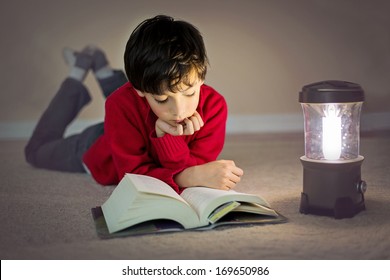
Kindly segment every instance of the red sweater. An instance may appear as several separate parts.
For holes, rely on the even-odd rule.
[[[103,185],[117,185],[125,173],[136,173],[151,176],[166,182],[176,191],[180,193],[179,187],[174,180],[174,176],[189,167],[216,160],[224,145],[227,114],[227,106],[223,97],[212,88],[206,85],[201,85],[199,104],[197,110],[204,122],[204,126],[192,135],[186,136],[174,136],[167,134],[160,138],[155,137],[155,123],[157,118],[151,109],[145,98],[140,97],[130,83],[126,83],[107,98],[105,106],[104,132],[83,156],[83,160],[96,181]]]

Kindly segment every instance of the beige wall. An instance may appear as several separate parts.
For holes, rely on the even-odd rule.
[[[221,92],[227,99],[231,115],[259,115],[300,114],[301,110],[297,100],[299,91],[304,84],[326,79],[342,79],[360,83],[366,90],[365,113],[390,112],[390,1],[319,0],[251,1],[247,0],[233,1],[194,1],[166,0],[162,1],[102,0],[69,0],[65,1],[47,0],[24,1],[16,0],[1,4],[0,18],[1,42],[0,48],[2,61],[1,66],[0,121],[36,120],[48,103],[67,73],[67,68],[61,56],[61,49],[65,46],[81,49],[86,43],[93,43],[105,49],[113,66],[122,69],[122,56],[125,43],[131,31],[143,19],[159,14],[168,14],[191,22],[197,26],[203,34],[211,63],[207,82]],[[93,78],[90,74],[87,79],[87,84],[95,101],[80,114],[83,119],[95,119],[103,116],[103,101]]]

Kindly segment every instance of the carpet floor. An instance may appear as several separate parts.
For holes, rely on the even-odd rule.
[[[234,227],[204,232],[184,232],[155,235],[148,235],[105,240],[99,239],[96,233],[90,209],[103,203],[113,190],[113,186],[103,187],[94,182],[90,176],[85,174],[74,174],[35,169],[24,162],[23,151],[26,141],[0,141],[0,175],[2,179],[0,185],[0,259],[7,259],[390,259],[390,133],[385,133],[361,135],[361,153],[365,158],[362,167],[362,178],[367,182],[368,188],[365,197],[366,210],[349,219],[335,219],[330,217],[299,214],[300,197],[302,190],[303,171],[299,158],[304,153],[302,135],[289,134],[283,135],[228,135],[221,159],[232,159],[246,172],[241,183],[237,186],[237,190],[261,195],[277,210],[289,219],[289,223],[274,225],[239,227]]]

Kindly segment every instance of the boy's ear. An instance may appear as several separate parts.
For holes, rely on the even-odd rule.
[[[136,89],[135,89],[137,93],[140,97],[145,97],[145,94],[142,92]]]

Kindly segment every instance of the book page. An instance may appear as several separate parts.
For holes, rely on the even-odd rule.
[[[271,216],[278,216],[278,215],[274,209],[255,203],[242,203],[232,211],[237,212],[242,212],[259,214]]]
[[[208,217],[208,221],[212,224],[216,223],[219,220],[223,217],[228,213],[235,209],[242,204],[239,204],[241,203],[235,201],[231,201],[224,204],[223,204],[215,209]]]
[[[157,179],[147,176],[135,174],[126,174],[114,190],[108,199],[102,205],[102,210],[110,233],[116,232],[131,226],[150,220],[164,219],[176,221],[186,228],[193,228],[199,226],[199,218],[197,214],[186,201],[182,198],[167,184]]]
[[[132,182],[135,188],[140,192],[145,193],[149,193],[164,196],[170,197],[174,199],[178,200],[188,205],[188,203],[173,190],[169,185],[162,181],[153,177],[143,175],[126,173],[128,174],[124,175],[127,176]]]
[[[203,187],[192,187],[184,190],[181,195],[191,206],[198,214],[200,218],[201,222],[205,223],[207,219],[210,214],[214,209],[222,204],[230,201],[247,202],[258,203],[262,205],[269,206],[269,204],[263,199],[255,195],[248,194],[244,193],[240,193],[233,190],[226,191],[224,190],[220,190]]]
[[[224,196],[229,193],[236,193],[233,190],[227,191],[218,190],[204,187],[194,187],[192,188],[188,188],[183,191],[181,195],[198,213],[202,211],[202,209],[206,208],[212,201],[219,197]]]

